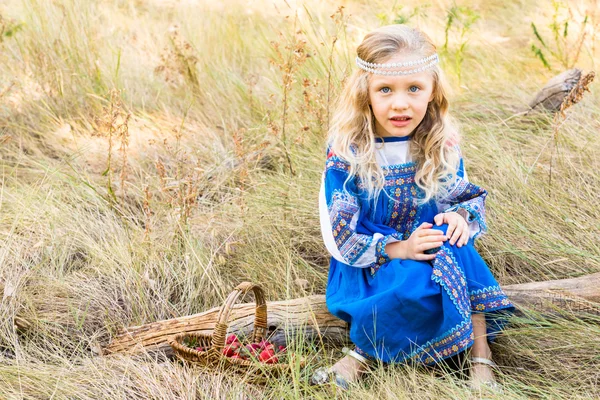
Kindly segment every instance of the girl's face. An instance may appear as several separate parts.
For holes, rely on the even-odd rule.
[[[369,76],[369,99],[376,122],[376,134],[380,137],[402,137],[409,136],[422,121],[426,113],[428,104],[434,97],[433,93],[434,81],[431,71],[426,70],[421,72],[409,75],[386,76],[373,74]],[[388,59],[384,63],[399,63],[419,59],[420,57],[409,57],[399,54]]]

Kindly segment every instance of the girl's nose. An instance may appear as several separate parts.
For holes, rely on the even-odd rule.
[[[408,101],[406,97],[407,96],[402,95],[398,94],[400,95],[396,95],[394,99],[392,104],[392,108],[396,110],[404,110],[408,108]]]

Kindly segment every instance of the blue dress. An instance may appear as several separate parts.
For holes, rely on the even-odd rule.
[[[422,193],[414,181],[416,165],[410,158],[409,138],[377,138],[382,147],[376,151],[378,163],[384,171],[386,181],[384,191],[377,200],[368,200],[359,179],[355,178],[346,181],[349,175],[349,164],[328,149],[320,196],[320,210],[322,234],[331,256],[326,293],[326,304],[332,314],[349,323],[351,340],[362,355],[385,362],[416,362],[430,365],[461,352],[471,346],[474,340],[471,313],[485,313],[487,322],[487,338],[490,343],[505,325],[514,308],[474,246],[474,239],[486,231],[484,201],[488,192],[468,181],[462,159],[449,197],[442,202],[433,200],[423,205],[417,205],[414,200]],[[459,207],[469,211],[470,240],[460,248],[445,241],[432,261],[392,259],[385,253],[385,244],[408,239],[413,231],[424,222],[434,223],[433,217],[440,212],[456,211]],[[433,227],[446,232],[446,224]]]

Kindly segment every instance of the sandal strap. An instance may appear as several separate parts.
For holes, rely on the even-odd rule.
[[[360,362],[369,365],[370,361],[366,358],[355,351],[348,348],[349,347],[345,347],[341,350],[344,355],[348,355],[354,358]]]
[[[348,390],[350,385],[350,384],[343,375],[336,371],[331,368],[321,367],[316,370],[311,378],[310,384],[318,386],[323,385],[330,383],[333,383],[337,386],[344,390]]]
[[[471,360],[472,363],[477,363],[489,365],[489,366],[497,368],[498,366],[491,360],[486,358],[478,357],[472,357]]]

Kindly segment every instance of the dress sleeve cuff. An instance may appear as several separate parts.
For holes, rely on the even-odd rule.
[[[444,211],[445,213],[452,212],[457,212],[462,209],[463,213],[458,213],[462,215],[461,216],[465,217],[466,221],[469,223],[473,222],[476,220],[476,216],[471,213],[469,209],[467,207],[463,207],[459,204],[452,207]]]
[[[468,205],[457,204],[443,212],[450,212],[452,211],[457,212],[457,210],[464,210],[467,217],[466,219],[469,226],[470,232],[470,237],[474,239],[479,237],[487,231],[487,226],[484,220],[480,214],[479,214]]]
[[[385,246],[389,243],[400,241],[399,234],[395,233],[393,234],[385,235],[377,241],[376,248],[376,263],[378,267],[390,261],[391,260],[389,256],[385,250]]]

